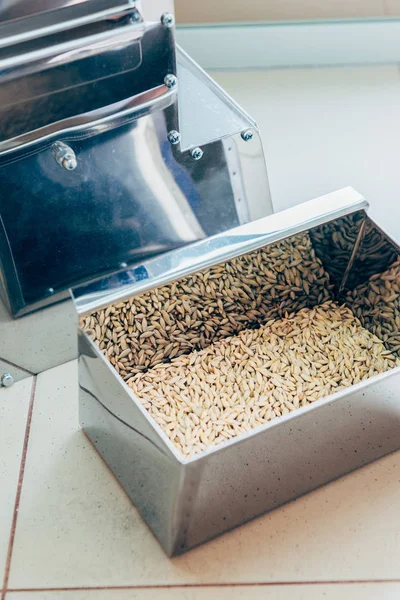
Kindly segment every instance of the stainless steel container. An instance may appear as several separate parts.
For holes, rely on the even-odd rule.
[[[400,394],[394,395],[388,381],[396,380],[400,390],[400,367],[352,386],[189,458],[183,457],[88,336],[81,330],[79,336],[79,353],[80,419],[84,430],[126,490],[168,555],[179,554],[195,546],[400,447]],[[383,272],[399,257],[400,249],[366,216],[367,202],[350,187],[283,212],[230,230],[145,262],[139,267],[121,272],[74,290],[75,305],[81,316],[171,281],[302,232],[308,231],[316,253],[330,276],[338,301],[375,273]]]
[[[262,144],[254,121],[182,51],[174,46],[173,7],[171,0],[121,3],[102,0],[59,1],[36,3],[12,0],[0,8],[0,267],[0,373],[9,372],[16,380],[77,357],[74,312],[69,301],[69,288],[119,270],[272,213]]]

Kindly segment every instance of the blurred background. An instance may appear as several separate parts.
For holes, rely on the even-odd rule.
[[[260,129],[264,146],[274,208],[278,211],[349,185],[357,189],[371,204],[371,214],[386,231],[400,241],[400,183],[398,160],[400,152],[400,0],[200,0],[175,0],[178,43],[254,117]]]
[[[233,2],[229,0],[202,0],[201,2],[188,0],[175,0],[175,5],[177,21],[182,24],[263,21],[333,19],[358,18],[371,18],[400,15],[400,0],[264,0],[248,0],[244,2]]]

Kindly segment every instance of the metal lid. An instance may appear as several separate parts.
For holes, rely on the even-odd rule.
[[[80,119],[72,119],[60,134],[51,131],[39,141],[31,140],[0,155],[0,281],[13,316],[20,316],[64,298],[70,288],[136,264],[272,213],[267,174],[261,140],[253,121],[207,78],[195,79],[195,66],[182,56],[183,86],[168,87],[168,81],[148,92],[135,97],[134,102],[97,120],[86,114]],[[180,105],[192,108],[194,115],[207,115],[203,105],[212,106],[219,119],[211,119],[205,128],[192,129],[185,136],[186,110],[180,115]],[[186,72],[190,71],[191,86],[185,86]],[[189,148],[181,147],[180,138],[184,139]],[[243,135],[251,127],[251,136]],[[203,148],[196,147],[199,139]]]
[[[116,10],[120,10],[124,5],[133,8],[133,3],[121,0],[3,0],[0,5],[0,43],[1,47],[48,34],[50,29],[53,33],[62,30],[69,29],[75,26],[104,18]]]
[[[358,192],[348,187],[281,212],[252,222],[170,252],[162,256],[146,261],[132,269],[127,269],[108,277],[99,279],[90,284],[74,288],[72,294],[78,314],[89,313],[185,276],[299,233],[320,227],[327,223],[334,222],[348,215],[363,212],[368,208],[368,203]],[[343,278],[350,262],[353,246],[351,246],[342,273]]]
[[[3,3],[0,15],[0,154],[17,148],[26,141],[27,134],[33,139],[40,139],[44,128],[62,129],[65,120],[78,115],[87,115],[149,91],[162,85],[166,74],[176,74],[173,28],[160,15],[156,22],[146,20],[134,2],[110,0],[42,0],[38,2],[27,1]]]

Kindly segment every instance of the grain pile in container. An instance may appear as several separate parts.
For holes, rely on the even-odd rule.
[[[398,248],[365,214],[366,203],[353,191],[348,189],[201,242],[162,260],[143,265],[148,277],[131,286],[132,295],[127,298],[127,288],[118,290],[119,300],[109,305],[110,291],[94,295],[101,308],[82,314],[81,414],[83,427],[124,485],[169,555],[179,553],[399,446],[399,406],[387,393],[388,379],[399,372],[399,296],[400,290]],[[77,294],[77,307],[90,307],[90,294]]]

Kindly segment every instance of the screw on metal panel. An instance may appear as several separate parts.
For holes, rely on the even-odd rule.
[[[121,262],[119,265],[120,268],[123,269],[127,267],[128,266],[126,262]]]
[[[50,294],[54,294],[54,288],[50,287],[47,289],[47,293]]]
[[[179,143],[181,139],[181,136],[179,132],[175,130],[171,130],[168,134],[167,136],[169,141],[172,145],[175,145]]]
[[[242,139],[247,142],[252,140],[254,135],[251,129],[242,132],[241,135]]]
[[[141,16],[139,12],[135,11],[130,15],[129,19],[132,24],[138,23],[141,19]]]
[[[174,18],[173,14],[166,12],[162,14],[161,18],[161,22],[165,27],[169,28],[173,26],[174,24]]]
[[[13,376],[9,373],[4,373],[1,377],[0,382],[2,387],[10,387],[13,385],[14,381]]]
[[[166,87],[171,88],[175,87],[177,84],[177,78],[175,75],[171,74],[167,74],[164,79],[164,85],[165,83]]]
[[[77,161],[75,153],[68,145],[62,142],[56,141],[52,146],[52,152],[53,156],[58,164],[62,167],[67,170],[74,170],[77,166]]]
[[[202,149],[200,147],[196,147],[191,150],[191,155],[194,160],[198,160],[202,158],[203,154],[204,154]]]

